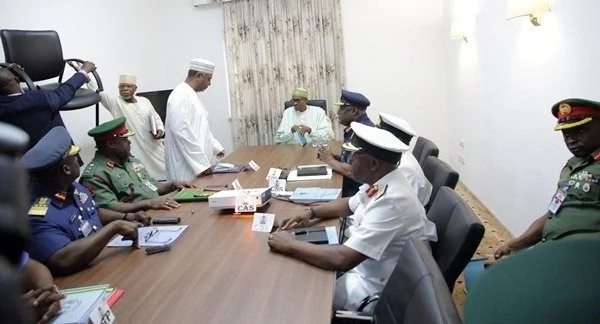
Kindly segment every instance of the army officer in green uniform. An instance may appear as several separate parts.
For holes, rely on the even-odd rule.
[[[586,235],[600,236],[600,102],[581,99],[567,99],[559,102],[552,107],[552,113],[558,119],[558,123],[554,129],[562,132],[566,146],[574,156],[568,160],[561,172],[556,191],[549,204],[547,212],[539,218],[520,236],[512,240],[498,249],[495,254],[495,258],[499,258],[512,252],[528,247],[537,243]]]
[[[151,177],[142,163],[130,154],[131,144],[128,137],[135,135],[127,129],[125,116],[102,124],[89,131],[88,135],[93,137],[96,143],[97,150],[93,159],[87,166],[80,179],[81,183],[91,191],[96,201],[101,207],[122,212],[132,212],[150,209],[170,209],[180,207],[177,202],[169,198],[161,196],[177,189],[196,187],[188,182],[158,182]]]

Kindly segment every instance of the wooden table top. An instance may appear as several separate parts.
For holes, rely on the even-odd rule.
[[[267,243],[268,234],[251,231],[252,215],[236,215],[209,209],[208,202],[181,203],[181,208],[170,211],[150,211],[152,215],[180,216],[189,227],[168,252],[146,255],[143,249],[133,251],[129,248],[107,248],[94,260],[89,268],[70,276],[56,279],[57,283],[62,289],[106,283],[126,291],[113,308],[118,323],[330,323],[335,273],[317,268],[295,259],[270,252]],[[226,162],[243,164],[253,160],[262,167],[257,171],[250,170],[235,174],[219,174],[197,179],[196,184],[200,185],[232,183],[237,177],[244,188],[267,187],[266,176],[270,167],[291,168],[297,165],[318,163],[315,148],[294,146],[260,146],[241,148],[226,158]],[[273,199],[264,212],[275,213],[277,218],[288,213],[299,213],[307,207]],[[289,182],[286,190],[292,190],[299,186],[341,187],[342,177],[334,174],[333,180]]]

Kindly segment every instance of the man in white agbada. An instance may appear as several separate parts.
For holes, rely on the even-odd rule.
[[[211,84],[214,68],[214,64],[208,60],[200,59],[195,59],[191,62],[187,78],[173,90],[168,99],[167,106],[167,114],[165,132],[165,156],[167,180],[172,181],[188,181],[208,170],[216,161],[215,156],[220,159],[225,156],[225,150],[219,141],[214,138],[210,130],[207,116],[208,114],[197,93],[206,90]]]
[[[132,155],[139,159],[153,178],[160,180],[166,179],[164,154],[164,146],[162,140],[164,133],[164,126],[160,117],[149,100],[135,95],[137,88],[137,79],[135,76],[126,74],[119,77],[119,95],[111,95],[103,91],[99,93],[101,99],[101,103],[111,114],[114,118],[125,117],[127,120],[127,128],[136,133],[136,136],[129,139],[132,143],[131,149]],[[94,91],[98,88],[94,81],[90,81],[87,86]]]
[[[295,135],[296,132],[303,134],[308,144],[315,143],[326,143],[333,140],[334,135],[330,119],[327,116],[325,110],[319,107],[311,106],[307,106],[308,91],[302,88],[298,88],[293,91],[292,95],[292,99],[294,106],[290,107],[285,110],[279,127],[275,135],[274,142],[277,144],[299,144],[298,136]]]

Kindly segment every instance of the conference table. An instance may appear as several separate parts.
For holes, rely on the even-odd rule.
[[[208,202],[190,202],[170,211],[148,211],[150,215],[178,216],[182,218],[181,225],[190,225],[168,252],[147,255],[143,249],[106,247],[88,268],[73,275],[55,279],[61,289],[101,284],[108,284],[126,291],[112,308],[118,323],[330,323],[335,276],[335,272],[323,270],[292,258],[271,252],[267,244],[268,233],[254,232],[251,228],[253,214],[235,214],[231,211],[221,211],[208,208]],[[194,183],[199,186],[230,184],[237,178],[243,188],[269,187],[266,177],[270,167],[293,169],[296,165],[316,164],[320,163],[316,158],[317,149],[310,146],[268,146],[242,147],[226,157],[223,162],[243,164],[253,160],[261,167],[257,172],[250,169],[239,173],[215,174],[195,179]],[[274,213],[277,220],[284,216],[304,212],[307,207],[276,199],[272,199],[262,212]],[[288,182],[286,190],[292,190],[298,187],[318,187],[341,188],[342,176],[334,174],[333,179]],[[335,220],[316,224],[335,225]]]

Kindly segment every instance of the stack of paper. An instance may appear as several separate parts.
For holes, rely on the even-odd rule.
[[[341,193],[341,189],[333,188],[320,188],[297,188],[294,192],[289,199],[294,202],[304,203],[321,202],[326,202],[337,199]]]
[[[102,298],[110,285],[100,285],[77,288],[62,290],[61,292],[67,297],[61,301],[61,310],[59,313],[50,323],[55,324],[87,324],[93,311],[97,309],[104,300]]]
[[[141,247],[146,247],[168,245],[172,245],[188,227],[188,225],[178,225],[176,226],[156,226],[142,227],[138,228],[138,242]],[[117,235],[117,237],[107,244],[108,247],[131,247],[133,243],[131,240],[124,240],[123,235]]]

